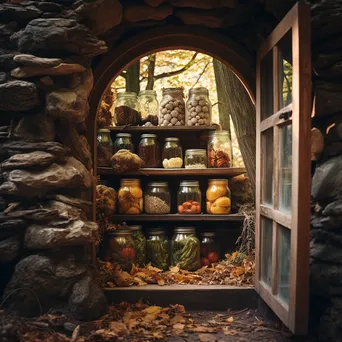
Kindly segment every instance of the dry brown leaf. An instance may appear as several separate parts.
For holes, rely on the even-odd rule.
[[[180,269],[179,266],[173,266],[169,268],[170,272],[173,273],[179,273]]]
[[[134,281],[136,285],[141,286],[147,285],[147,283],[138,277],[134,277]]]
[[[158,339],[164,339],[164,336],[159,332],[153,332],[153,338]]]
[[[205,333],[213,333],[217,332],[217,328],[212,327],[208,327],[199,325],[197,325],[193,326],[187,327],[187,331],[188,330],[192,332]]]
[[[231,323],[235,320],[234,319],[232,315],[231,317],[229,317],[226,321],[230,323]]]
[[[109,329],[113,332],[119,336],[127,335],[129,332],[126,325],[124,323],[112,321],[112,322],[109,323]]]
[[[185,327],[185,325],[181,323],[177,323],[172,326],[173,330],[177,333],[175,334],[179,334],[183,332]]]
[[[223,328],[223,331],[225,335],[228,335],[233,336],[237,335],[238,332],[236,330],[232,329],[231,329],[227,326]]]
[[[215,335],[207,334],[198,334],[198,336],[201,342],[217,342],[217,339]]]
[[[157,284],[160,286],[164,286],[165,284],[165,280],[161,278],[157,280]]]

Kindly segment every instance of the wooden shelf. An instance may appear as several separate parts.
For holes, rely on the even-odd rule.
[[[216,128],[212,126],[174,126],[170,127],[166,126],[167,127],[159,126],[148,127],[140,126],[108,126],[110,127],[105,127],[105,128],[115,132],[164,132],[162,131],[169,132],[195,132],[214,131],[217,129]]]
[[[231,167],[233,168],[222,168],[192,169],[187,169],[183,168],[175,169],[151,168],[143,168],[139,170],[122,173],[116,173],[112,168],[108,167],[97,167],[97,175],[105,175],[128,176],[194,176],[227,177],[232,177],[240,175],[246,172],[246,168]]]
[[[231,222],[243,222],[245,216],[236,214],[224,215],[199,214],[191,215],[193,214],[183,215],[176,214],[156,215],[149,214],[129,215],[125,215],[117,214],[119,215],[114,215],[110,218],[115,221],[128,222],[133,222],[139,221],[143,222],[150,221],[155,221],[166,222],[164,221],[173,222],[187,222],[210,221]]]

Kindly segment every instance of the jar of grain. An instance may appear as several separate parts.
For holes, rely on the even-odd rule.
[[[162,154],[162,163],[164,168],[181,168],[183,164],[183,158],[182,147],[180,146],[179,139],[175,137],[170,137],[165,139],[165,142]]]
[[[146,190],[145,189],[144,202],[145,212],[148,214],[169,214],[171,209],[171,198],[167,182],[154,182],[148,184]]]
[[[123,149],[129,150],[130,152],[134,153],[134,146],[131,139],[132,135],[129,133],[120,133],[116,135],[116,139],[114,143],[114,153],[115,153],[120,150]]]
[[[118,192],[119,213],[123,214],[140,214],[143,209],[143,192],[141,188],[139,179],[122,179],[120,184],[120,188]]]
[[[228,186],[228,179],[210,179],[208,185],[206,193],[206,209],[209,214],[229,214],[231,210],[231,192]]]
[[[160,115],[159,126],[183,126],[185,123],[185,106],[184,99],[183,88],[163,88],[163,96],[162,100],[160,104]]]
[[[105,167],[110,165],[110,160],[113,154],[113,143],[110,134],[110,130],[108,129],[99,129],[97,132],[97,165],[100,166]]]
[[[186,106],[186,117],[185,121],[187,126],[210,126],[211,122],[211,118],[212,108],[211,103],[209,99],[209,90],[203,87],[199,88],[194,88],[190,89],[189,93],[189,97]]]
[[[190,149],[185,151],[185,168],[188,169],[198,169],[207,168],[207,155],[206,150],[202,149]]]
[[[157,140],[157,136],[154,134],[144,134],[141,136],[141,140],[139,144],[139,157],[143,160],[144,164],[143,166],[146,168],[155,168],[159,167],[161,163],[160,158],[160,149]]]
[[[201,192],[200,187],[198,181],[181,181],[177,197],[178,211],[179,214],[201,214]]]

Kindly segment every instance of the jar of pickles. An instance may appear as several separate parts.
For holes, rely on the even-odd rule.
[[[212,108],[211,103],[209,99],[209,90],[203,87],[195,88],[190,89],[189,94],[188,100],[186,104],[186,119],[185,121],[187,126],[209,126],[211,123],[211,116]]]
[[[229,214],[231,210],[231,192],[228,186],[228,179],[210,179],[208,185],[206,193],[206,209],[209,214]]]
[[[164,168],[181,168],[183,164],[183,158],[182,147],[180,146],[179,139],[175,137],[170,137],[165,139],[165,142],[162,154],[162,163]]]
[[[201,258],[201,265],[203,266],[207,266],[212,263],[217,263],[219,260],[219,247],[215,239],[215,232],[203,232],[201,235],[201,246],[200,250]]]
[[[135,226],[128,226],[127,228],[132,232],[132,236],[135,246],[136,257],[135,262],[138,267],[142,267],[145,265],[146,261],[146,239],[144,235],[142,230],[142,226],[138,225],[133,225]]]
[[[158,115],[159,104],[157,99],[157,95],[155,90],[144,90],[139,92],[138,99],[139,107],[141,114],[142,119],[144,119],[150,114],[154,115]]]
[[[143,192],[141,188],[139,179],[122,179],[120,184],[120,188],[118,192],[119,213],[123,214],[140,214],[143,209]]]
[[[145,212],[149,214],[169,214],[171,210],[171,198],[167,182],[154,182],[148,184],[145,192],[144,201]]]
[[[97,133],[97,165],[100,166],[109,166],[110,164],[110,160],[113,154],[113,143],[110,134],[110,130],[108,129],[99,129]]]
[[[114,143],[114,153],[122,149],[125,149],[131,151],[133,154],[134,152],[134,146],[131,139],[132,135],[129,133],[120,133],[116,135],[116,139]]]
[[[200,258],[200,242],[196,235],[195,228],[193,227],[178,227],[174,229],[174,234],[171,240],[171,264],[174,266],[178,265],[182,269],[194,271],[201,267]]]
[[[198,181],[181,181],[177,197],[178,201],[178,214],[201,214],[201,192],[200,187]]]
[[[198,169],[207,168],[207,154],[206,150],[202,149],[190,149],[185,151],[185,168],[188,169]]]
[[[159,167],[161,163],[160,160],[160,149],[157,140],[157,136],[154,134],[144,134],[141,136],[141,140],[139,144],[139,157],[143,160],[145,169],[146,168],[155,168]]]
[[[184,126],[185,122],[185,106],[184,99],[183,88],[163,88],[163,96],[162,100],[160,104],[160,115],[159,122],[160,126]]]
[[[146,243],[147,257],[147,262],[153,266],[163,270],[167,270],[169,266],[170,250],[170,246],[169,241],[163,229],[159,228],[154,229],[147,230],[147,239]]]
[[[211,133],[209,138],[208,145],[208,168],[222,168],[231,166],[231,142],[228,131],[218,131]]]
[[[107,254],[106,252],[108,258],[111,262],[119,264],[124,271],[130,272],[132,266],[135,262],[136,258],[136,253],[135,246],[131,231],[127,229],[117,229],[119,230],[114,230],[108,233],[108,241]]]

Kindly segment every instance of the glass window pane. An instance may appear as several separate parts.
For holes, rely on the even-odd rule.
[[[286,106],[292,102],[292,41],[292,30],[290,30],[281,40],[278,45],[279,57],[278,66],[279,64],[279,101],[280,109]]]
[[[260,67],[261,87],[260,92],[261,90],[261,120],[265,119],[273,114],[273,62],[272,49],[264,58],[261,62]]]
[[[284,302],[289,303],[290,274],[290,251],[291,231],[287,228],[280,225],[278,227],[278,269],[277,292],[278,295]]]
[[[262,201],[264,204],[273,205],[273,158],[274,160],[273,151],[273,129],[270,129],[262,133],[262,156],[263,160],[262,171]]]
[[[268,285],[271,286],[272,272],[272,238],[273,234],[272,225],[272,221],[264,217],[261,217],[261,280]]]
[[[279,209],[286,212],[291,213],[292,185],[292,125],[287,125],[280,127],[279,132]]]

